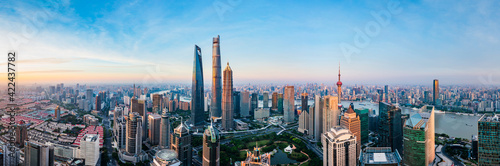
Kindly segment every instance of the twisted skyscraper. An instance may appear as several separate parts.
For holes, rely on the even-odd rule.
[[[201,50],[196,44],[195,46],[194,62],[193,67],[192,88],[191,114],[191,123],[196,126],[200,126],[204,124],[204,95],[203,76],[202,57]]]
[[[222,96],[221,95],[222,91],[221,84],[221,66],[220,57],[219,36],[213,38],[213,54],[212,61],[213,65],[212,74],[213,75],[212,80],[212,94],[211,107],[212,117],[221,117],[222,112],[221,107],[221,100]]]

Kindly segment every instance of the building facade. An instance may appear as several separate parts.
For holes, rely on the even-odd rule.
[[[336,126],[331,128],[326,132],[322,134],[323,156],[323,166],[356,166],[356,138],[349,130],[339,126]]]
[[[401,114],[401,109],[393,105],[383,102],[379,102],[379,118],[378,122],[379,128],[378,126],[379,140],[379,147],[392,147],[390,148],[399,152],[403,152],[403,128]]]
[[[205,131],[203,135],[203,166],[220,166],[220,138],[219,131],[211,124]]]
[[[284,110],[284,122],[286,123],[290,123],[294,122],[295,117],[294,113],[295,109],[295,95],[294,86],[286,86],[285,89],[283,104]]]
[[[409,165],[426,165],[432,164],[435,158],[435,141],[434,110],[428,112],[423,112],[417,113],[411,116],[406,122],[403,129],[404,143],[403,151],[404,157],[404,164]]]
[[[478,121],[478,161],[479,165],[484,166],[488,166],[499,165],[500,163],[500,114],[493,115],[489,114],[484,114]]]
[[[159,114],[153,113],[148,115],[149,127],[148,136],[149,142],[150,142],[152,146],[159,145],[160,141],[161,116]]]
[[[221,107],[222,99],[221,75],[221,71],[220,50],[220,36],[218,36],[213,38],[212,67],[212,94],[211,107],[212,117],[221,117],[222,111]]]
[[[356,138],[356,144],[357,142],[356,149],[356,157],[358,160],[361,147],[361,123],[359,117],[360,116],[357,116],[352,107],[353,106],[349,106],[348,110],[345,112],[343,116],[341,116],[340,122],[340,126],[341,126],[349,130]]]
[[[191,166],[192,164],[192,156],[191,135],[189,132],[188,128],[185,126],[184,122],[180,122],[182,123],[177,127],[174,130],[170,137],[171,141],[170,149],[174,150],[178,155],[178,159],[182,162],[181,166]]]
[[[222,127],[225,131],[229,131],[234,129],[233,124],[233,115],[234,109],[233,104],[233,74],[231,69],[228,62],[227,62],[227,66],[224,71],[223,74],[224,79],[223,83],[222,102]]]
[[[204,115],[204,97],[203,99],[204,94],[203,73],[202,59],[201,48],[200,48],[196,45],[195,44],[194,62],[193,67],[192,86],[192,90],[191,113],[191,124],[195,125],[196,126],[202,126],[204,123],[205,118]],[[174,109],[169,106],[170,112],[175,111]]]

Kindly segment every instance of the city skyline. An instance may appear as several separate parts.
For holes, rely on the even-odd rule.
[[[468,84],[477,85],[500,85],[499,67],[495,64],[499,59],[497,46],[500,33],[496,28],[498,24],[495,20],[499,14],[494,12],[499,4],[493,1],[448,3],[444,2],[322,2],[313,4],[301,2],[286,3],[282,1],[250,3],[246,1],[229,2],[221,1],[186,4],[182,2],[150,2],[125,4],[114,2],[94,2],[82,4],[66,2],[59,4],[9,1],[1,3],[0,21],[4,26],[0,28],[0,34],[5,37],[0,40],[0,51],[16,50],[18,54],[16,77],[20,84],[57,82],[79,83],[189,83],[191,74],[192,46],[198,44],[203,51],[203,61],[211,64],[210,49],[212,36],[220,35],[225,43],[221,48],[221,63],[231,61],[233,69],[239,71],[234,77],[234,84],[257,83],[305,83],[309,82],[332,83],[336,82],[336,65],[341,62],[342,82],[347,85],[361,84],[430,84],[430,80],[439,79],[442,85]],[[367,44],[355,44],[358,30],[370,35]],[[391,19],[381,23],[374,15],[388,12]],[[379,24],[380,30],[375,33],[366,33],[366,26]],[[355,46],[353,55],[341,51],[347,46]],[[210,78],[212,72],[204,72],[204,78]],[[210,65],[204,65],[204,71],[210,71]],[[6,61],[2,60],[0,65],[6,67]],[[17,46],[14,39],[20,39]]]

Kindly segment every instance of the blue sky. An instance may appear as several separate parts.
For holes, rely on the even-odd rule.
[[[341,62],[343,84],[431,84],[433,79],[438,78],[441,84],[500,84],[500,21],[500,13],[496,12],[500,5],[498,1],[343,1],[339,2],[321,1],[265,1],[225,0],[188,2],[184,1],[69,1],[63,0],[56,3],[35,1],[0,1],[0,52],[18,50],[18,81],[35,82],[156,82],[164,83],[175,82],[189,83],[192,76],[194,45],[198,45],[202,48],[205,83],[210,84],[211,69],[212,37],[221,35],[221,53],[223,68],[228,61],[234,71],[235,83],[259,83],[266,82],[285,83],[306,82],[335,83],[339,62]],[[384,26],[371,13],[389,13],[390,19]],[[369,42],[355,45],[360,31],[368,36]],[[358,50],[349,56],[341,50],[346,45],[354,46]],[[389,9],[395,4],[398,12],[391,13]],[[6,63],[4,59],[0,64],[6,68]],[[17,45],[11,39],[20,39]]]

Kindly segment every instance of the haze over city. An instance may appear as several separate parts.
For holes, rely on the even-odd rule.
[[[195,3],[152,1],[117,2],[97,1],[64,1],[55,7],[46,8],[46,2],[1,1],[0,6],[0,53],[14,48],[18,49],[18,83],[51,83],[55,82],[78,83],[137,83],[149,77],[160,83],[187,83],[191,80],[193,45],[198,44],[202,51],[205,78],[211,78],[211,40],[213,36],[221,35],[221,63],[230,62],[233,69],[235,84],[260,83],[304,83],[308,82],[335,83],[339,62],[341,66],[344,84],[416,84],[429,85],[432,79],[439,78],[442,85],[466,84],[481,85],[496,85],[500,84],[499,49],[500,35],[497,9],[499,1],[394,1],[332,2],[322,1],[317,3],[281,1],[199,1]],[[365,34],[368,40],[356,45],[360,33]],[[357,48],[352,54],[345,53],[346,44]],[[19,45],[13,47],[13,39],[22,39]],[[381,22],[375,15],[389,13],[380,17],[386,20]],[[6,67],[6,62],[3,58],[0,65]],[[392,7],[395,12],[389,12]]]

